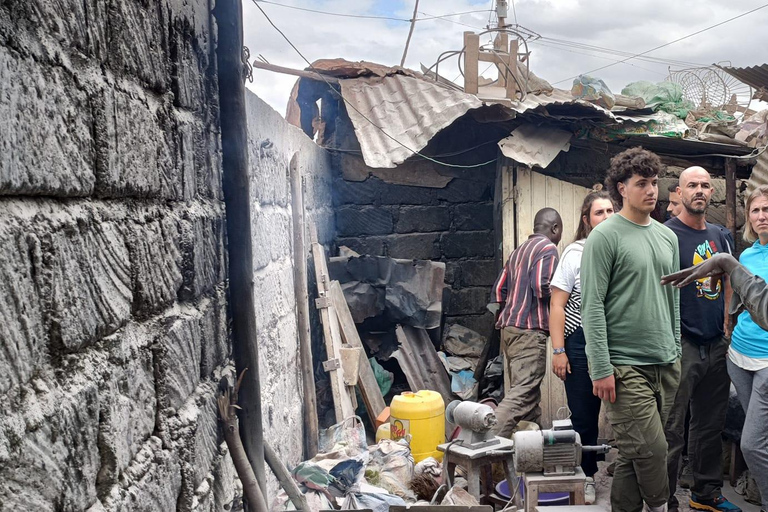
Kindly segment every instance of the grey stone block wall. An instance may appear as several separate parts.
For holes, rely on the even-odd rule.
[[[254,94],[246,92],[249,138],[249,160],[251,180],[252,219],[254,231],[254,281],[259,350],[264,437],[290,468],[302,461],[303,434],[302,378],[315,378],[301,373],[294,287],[294,264],[304,264],[313,269],[312,259],[302,262],[293,261],[293,217],[290,178],[290,163],[293,157],[303,177],[304,216],[307,229],[311,223],[317,230],[319,242],[327,246],[333,243],[335,235],[334,216],[331,194],[333,179],[329,154],[319,147],[298,128],[288,124],[281,116]],[[317,360],[321,360],[322,335],[313,300],[316,295],[314,272],[310,272],[309,283],[311,320],[313,324],[313,352]],[[268,470],[268,495],[273,498],[280,487]],[[306,245],[309,252],[309,238],[307,234]]]
[[[227,314],[225,231],[215,58],[216,29],[209,0],[10,0],[0,4],[0,212],[0,510],[78,511],[189,510],[222,510],[236,497],[236,475],[219,430],[215,400],[221,381],[231,382],[233,372]]]
[[[333,187],[338,246],[344,245],[362,254],[370,254],[409,259],[427,259],[446,262],[446,287],[450,289],[449,299],[443,304],[448,323],[460,323],[489,337],[493,329],[493,317],[485,309],[496,274],[494,259],[493,191],[495,180],[495,166],[467,171],[448,170],[454,177],[444,189],[390,184],[370,175],[365,181],[347,181],[337,172]]]

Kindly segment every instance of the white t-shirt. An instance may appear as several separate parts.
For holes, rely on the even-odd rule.
[[[581,301],[580,270],[585,240],[578,240],[565,248],[559,262],[554,274],[550,285],[564,291],[569,293],[570,295],[565,307],[565,322],[564,337],[568,336],[581,326],[581,317],[580,313]]]

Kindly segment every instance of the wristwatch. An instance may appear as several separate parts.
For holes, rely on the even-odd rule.
[[[553,354],[556,355],[565,353],[565,348],[563,347],[559,348],[554,348],[553,350]]]

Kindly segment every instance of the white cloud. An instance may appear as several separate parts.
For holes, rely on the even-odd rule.
[[[634,53],[638,53],[692,33],[762,5],[760,0],[725,2],[718,0],[647,0],[643,2],[619,2],[615,0],[516,0],[515,9],[520,24],[544,36]],[[345,18],[299,11],[269,4],[260,5],[310,61],[322,58],[344,58],[351,61],[366,60],[389,65],[399,65],[409,26],[407,22]],[[653,52],[649,56],[705,64],[729,61],[735,66],[759,65],[767,61],[764,48],[768,47],[768,7],[741,18]],[[472,29],[457,23],[477,27],[478,33],[488,23],[488,12],[451,17],[447,20],[428,20],[417,22],[406,60],[406,67],[419,70],[419,63],[431,65],[442,51],[461,49],[463,43],[463,31]],[[531,70],[552,83],[606,65],[623,58],[581,49],[556,47],[550,42],[532,43]],[[307,65],[271,26],[250,0],[243,0],[245,41],[253,58],[261,54],[274,64],[303,69]],[[358,0],[337,0],[302,2],[298,0],[276,0],[283,3],[319,10],[366,15],[384,15],[409,19],[413,11],[413,2]],[[594,73],[618,93],[626,84],[639,80],[660,81],[668,74],[668,65],[631,59]],[[247,86],[282,114],[296,78],[254,69],[254,83]],[[435,15],[491,8],[491,0],[420,0],[419,12]],[[455,57],[440,67],[440,73],[452,79],[458,75]],[[557,85],[566,89],[571,83],[565,82]]]

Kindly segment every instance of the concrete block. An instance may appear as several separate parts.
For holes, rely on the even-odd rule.
[[[363,254],[383,256],[384,254],[384,241],[386,237],[354,237],[352,238],[338,238],[336,241],[338,246],[345,246],[362,255]]]
[[[225,225],[223,214],[215,211],[189,211],[181,222],[182,232],[181,250],[182,254],[182,268],[183,284],[179,294],[180,299],[187,300],[197,297],[211,290],[219,283],[223,281],[226,270],[225,248],[223,244]]]
[[[333,183],[333,204],[336,206],[349,204],[372,205],[376,203],[378,199],[380,189],[384,188],[384,185],[378,180],[371,178],[361,182],[355,182],[347,181],[341,178],[336,178]]]
[[[440,245],[443,255],[447,258],[476,257],[491,257],[494,255],[493,238],[493,233],[489,231],[476,231],[474,232],[459,232],[443,234],[440,241]]]
[[[448,315],[482,314],[485,310],[490,297],[490,289],[483,287],[470,287],[472,288],[452,289],[449,305],[446,311]]]
[[[201,379],[210,378],[213,374],[215,369],[223,365],[231,355],[231,346],[228,334],[228,326],[226,293],[223,288],[218,288],[214,293],[213,297],[201,300],[199,306],[201,313],[202,350],[201,359]]]
[[[219,511],[224,510],[230,510],[230,506],[237,496],[237,488],[240,483],[226,443],[219,444],[219,457],[216,462],[213,469],[213,487],[215,510]]]
[[[493,209],[493,205],[490,201],[485,203],[463,204],[456,205],[453,209],[454,219],[454,228],[459,231],[493,230],[494,226]]]
[[[169,39],[168,26],[165,20],[166,15],[163,3],[159,0],[140,1],[136,0],[127,0],[111,3],[108,13],[108,65],[118,73],[125,72],[138,78],[152,89],[160,92],[168,90],[170,82],[169,49],[167,43]]]
[[[435,233],[427,234],[412,234],[392,235],[385,238],[388,253],[387,255],[394,258],[413,259],[423,259],[428,260],[440,258],[440,253],[438,245],[440,235]]]
[[[123,477],[120,484],[111,488],[109,494],[101,500],[107,512],[129,512],[171,510],[176,510],[177,501],[181,490],[181,478],[180,463],[177,454],[162,449],[162,441],[156,437],[151,437],[134,459]]]
[[[34,234],[28,232],[11,217],[0,214],[0,355],[0,395],[6,393],[10,388],[31,378],[37,368],[47,361],[47,335],[44,324],[42,294],[39,281],[36,276],[40,269],[41,261],[40,242]]]
[[[94,157],[95,147],[91,130],[93,120],[87,94],[78,88],[69,74],[60,68],[42,69],[32,58],[24,59],[0,46],[0,117],[7,124],[0,131],[0,195],[44,195],[66,197],[90,195],[93,190],[95,181]]]
[[[295,303],[293,273],[293,268],[289,259],[285,258],[260,271],[256,272],[254,276],[254,300],[256,312],[256,324],[259,330],[274,325],[277,320],[289,315],[292,317],[295,309]]]
[[[157,344],[153,347],[156,371],[158,378],[158,401],[165,408],[179,409],[194,391],[200,381],[200,366],[202,337],[199,311],[189,307],[177,307],[162,321],[164,334],[159,337]]]
[[[201,121],[187,114],[181,115],[178,111],[174,111],[175,129],[174,137],[175,159],[174,157],[175,174],[178,178],[177,188],[179,200],[189,201],[193,199],[201,185],[204,185],[206,176],[212,171],[208,168],[209,160],[205,153],[208,149],[204,143],[204,128]],[[203,179],[203,183],[197,182]]]
[[[459,264],[462,270],[461,275],[461,282],[463,286],[492,286],[497,278],[497,273],[495,267],[495,261],[491,259],[487,260],[471,260],[461,261]]]
[[[130,317],[132,298],[129,252],[119,225],[109,222],[100,223],[84,216],[75,216],[61,229],[43,237],[43,250],[46,276],[49,281],[50,318],[52,340],[56,346],[66,351],[76,351],[121,327]]]
[[[393,232],[393,217],[391,212],[387,209],[379,207],[341,207],[336,209],[336,227],[338,235],[343,236],[376,235],[381,235],[388,234]]]
[[[495,328],[494,323],[494,315],[486,310],[482,315],[468,315],[448,316],[446,319],[446,325],[458,324],[471,329],[479,333],[489,340]]]
[[[105,88],[95,99],[96,176],[97,180],[95,194],[101,197],[134,197],[182,199],[181,180],[176,174],[173,160],[174,150],[169,119],[162,106],[146,99],[138,98],[113,88]],[[136,0],[129,0],[118,5],[133,5]]]
[[[201,166],[196,163],[197,177],[197,190],[200,195],[206,198],[217,200],[223,200],[222,169],[221,141],[219,133],[213,130],[206,130],[201,134],[202,140],[200,147],[202,154],[200,158]]]
[[[126,229],[126,240],[130,255],[133,296],[133,314],[139,318],[148,316],[165,308],[176,300],[178,291],[182,284],[181,265],[181,253],[179,248],[180,236],[177,224],[173,219],[167,217],[142,224],[129,224]]]
[[[450,284],[459,284],[461,275],[461,267],[459,262],[453,261],[446,262],[445,283]]]
[[[396,232],[401,233],[426,232],[447,231],[450,227],[451,222],[449,209],[444,206],[407,206],[399,209],[399,213],[396,224]]]
[[[105,373],[106,379],[100,390],[101,397],[99,419],[99,444],[101,455],[101,465],[98,475],[98,486],[107,487],[117,483],[121,473],[128,468],[131,462],[155,429],[157,399],[155,389],[154,362],[151,347],[158,332],[143,324],[130,323],[112,337],[105,339],[105,344],[108,348],[110,366]]]
[[[380,200],[382,204],[399,205],[425,205],[434,202],[438,195],[441,189],[385,184],[381,181]],[[377,178],[369,178],[369,180],[374,180]]]
[[[16,404],[19,409],[3,411],[3,431],[13,419],[8,416],[17,416],[22,428],[12,440],[10,456],[0,466],[0,502],[4,510],[75,511],[86,509],[97,500],[96,477],[99,466],[98,432],[99,414],[99,398],[94,375],[83,374],[59,387],[52,382],[45,383],[41,381],[33,388],[24,389],[22,403]]]
[[[249,172],[251,179],[252,201],[263,206],[272,205],[287,206],[290,202],[290,180],[289,167],[290,155],[283,155],[283,148],[278,148],[271,139],[257,137],[257,127],[249,124],[249,137],[248,144]],[[304,195],[309,195],[310,186]]]
[[[273,206],[262,208],[253,208],[252,213],[252,232],[253,238],[254,270],[262,269],[271,262],[287,257],[291,254],[291,246],[293,234],[293,228],[289,210]]]
[[[492,182],[485,183],[472,180],[460,179],[453,179],[444,189],[437,189],[437,199],[451,203],[465,203],[472,202],[487,201],[492,199]]]
[[[205,81],[208,64],[208,56],[203,49],[198,48],[196,42],[184,31],[182,23],[177,23],[172,27],[176,29],[172,32],[170,51],[172,64],[171,87],[174,94],[174,105],[195,111],[201,111],[205,106]]]

